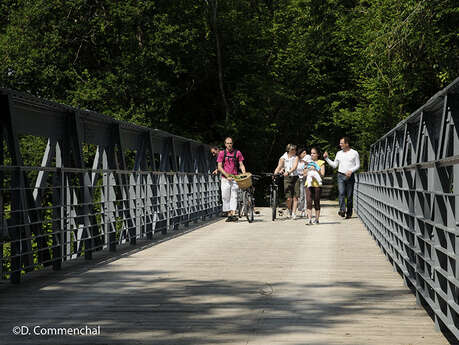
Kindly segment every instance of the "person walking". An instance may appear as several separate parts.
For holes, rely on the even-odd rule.
[[[328,156],[328,152],[325,152],[323,156],[326,161],[331,167],[336,168],[338,167],[338,181],[339,203],[339,215],[348,219],[352,218],[353,208],[353,195],[355,180],[354,174],[360,167],[359,153],[350,147],[350,141],[348,137],[341,138],[339,143],[341,150],[337,153],[334,161],[331,161]]]
[[[212,174],[215,175],[218,173],[218,163],[216,161],[221,150],[220,148],[216,146],[212,146],[210,150],[210,151],[212,155],[215,159],[215,170],[212,171]]]
[[[213,175],[217,175],[219,173],[218,170],[218,166],[217,159],[219,154],[222,149],[221,149],[217,146],[212,146],[210,150],[210,152],[213,158],[212,161],[215,167],[215,171],[214,169],[211,174]],[[225,219],[228,215],[228,212],[223,212],[222,210],[221,215],[221,217],[225,217]],[[219,200],[221,201],[221,194]]]
[[[246,173],[245,167],[243,163],[244,158],[240,151],[233,149],[233,142],[231,137],[227,137],[225,140],[225,149],[220,151],[217,159],[218,167],[218,171],[222,174],[221,183],[221,188],[223,208],[223,212],[228,212],[227,222],[237,221],[238,219],[236,215],[238,190],[239,188],[232,175],[238,175],[238,169],[240,169],[243,174]]]
[[[297,171],[298,179],[295,185],[295,189],[299,190],[298,205],[298,209],[297,207],[298,212],[301,212],[301,216],[304,217],[306,210],[306,194],[305,179],[306,174],[305,170],[308,163],[311,159],[311,156],[307,152],[306,148],[302,148],[298,150],[299,163],[298,161]]]
[[[296,211],[298,203],[299,191],[298,189],[295,193],[295,185],[298,178],[297,174],[298,156],[296,155],[296,151],[297,147],[293,144],[288,144],[286,148],[286,152],[280,157],[278,164],[274,172],[274,175],[283,171],[284,179],[284,194],[286,198],[287,207],[289,211],[288,217],[295,219],[296,217]]]
[[[309,225],[313,224],[312,219],[312,207],[314,202],[315,215],[315,219],[314,223],[319,225],[320,211],[321,206],[320,204],[321,190],[321,186],[316,179],[306,179],[306,194],[307,214],[308,220],[306,224]],[[308,170],[313,171],[313,170],[317,171],[315,166],[318,166],[320,170],[318,172],[322,178],[325,174],[325,161],[319,159],[319,152],[317,148],[311,148],[311,162],[315,164],[310,164]]]

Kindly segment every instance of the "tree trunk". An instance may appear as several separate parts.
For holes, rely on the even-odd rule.
[[[225,90],[224,91],[223,70],[222,59],[220,39],[218,31],[217,14],[218,0],[211,0],[210,5],[212,12],[212,16],[211,21],[213,29],[215,35],[216,45],[218,72],[219,87],[224,107],[225,117],[225,124],[229,124],[229,118],[230,114],[229,107],[226,97]]]

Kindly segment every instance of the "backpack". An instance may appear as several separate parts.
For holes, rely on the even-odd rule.
[[[240,172],[239,163],[238,155],[239,151],[235,149],[232,151],[234,152],[234,156],[228,156],[228,159],[232,159],[235,161],[235,165],[237,169],[239,175]],[[224,155],[222,163],[222,167],[224,167],[225,161],[227,157],[227,151],[225,147],[224,151]]]

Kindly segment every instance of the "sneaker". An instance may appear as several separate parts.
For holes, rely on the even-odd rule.
[[[346,213],[345,212],[340,210],[339,212],[338,210],[338,215],[342,217],[345,217],[346,215]]]
[[[228,219],[227,217],[226,222],[237,222],[238,220],[238,216],[234,215],[230,215],[232,216],[228,216]]]
[[[346,215],[345,219],[351,219],[352,217],[352,215]]]
[[[293,220],[295,220],[297,216],[295,215],[297,214],[293,214],[291,218]]]
[[[317,218],[314,222],[314,224],[319,224],[319,220]]]
[[[306,223],[306,225],[312,225],[313,223],[311,217]]]

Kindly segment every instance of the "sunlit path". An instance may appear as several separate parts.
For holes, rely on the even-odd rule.
[[[51,280],[44,284],[39,279],[27,281],[19,286],[6,286],[0,297],[1,332],[11,344],[127,344],[228,344],[448,344],[441,333],[435,331],[433,323],[424,310],[416,305],[415,299],[357,218],[346,221],[338,217],[336,205],[329,203],[324,206],[320,225],[306,226],[303,219],[270,221],[268,209],[263,209],[252,225],[242,220],[236,224],[220,221],[152,247],[79,273],[68,272],[65,278]],[[48,327],[101,327],[101,334],[96,336],[11,336],[11,329],[17,325],[35,326]]]

